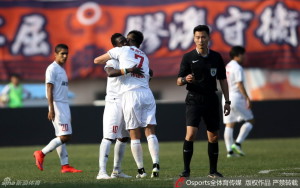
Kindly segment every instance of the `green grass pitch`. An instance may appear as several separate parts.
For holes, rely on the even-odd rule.
[[[22,180],[35,181],[40,180],[40,185],[34,187],[60,187],[64,188],[71,187],[89,187],[117,188],[122,187],[129,188],[142,187],[161,188],[174,187],[174,181],[178,178],[178,174],[183,170],[182,153],[182,142],[160,142],[160,160],[161,170],[159,179],[150,179],[152,164],[147,145],[143,142],[144,160],[145,169],[149,176],[143,180],[134,178],[128,179],[96,180],[96,176],[98,172],[98,167],[99,145],[95,144],[82,145],[72,144],[68,144],[69,161],[71,165],[84,171],[83,173],[71,174],[61,174],[59,161],[56,150],[46,156],[44,164],[44,171],[39,171],[34,164],[33,152],[42,148],[44,146],[5,147],[0,147],[0,187],[5,187],[2,185],[4,178],[8,177],[13,181]],[[227,159],[224,142],[220,140],[219,145],[220,151],[218,169],[225,177],[232,178],[267,178],[286,177],[298,179],[300,184],[300,138],[284,139],[250,139],[245,141],[243,145],[244,152],[247,153],[245,157]],[[208,170],[207,141],[197,141],[194,145],[194,153],[191,165],[191,177],[207,177]],[[128,144],[122,166],[123,171],[127,174],[135,176],[137,169],[130,150],[130,144]],[[113,149],[114,145],[112,145],[108,163],[108,173],[111,173],[113,162]],[[5,186],[8,187],[17,187],[15,186]],[[262,171],[266,173],[258,173]]]

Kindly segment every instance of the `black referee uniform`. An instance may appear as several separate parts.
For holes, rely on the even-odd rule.
[[[221,80],[226,79],[226,71],[224,62],[221,56],[217,51],[209,50],[207,55],[203,56],[197,52],[196,49],[187,53],[183,56],[178,77],[185,78],[187,75],[192,74],[195,80],[191,83],[187,83],[186,88],[188,91],[185,102],[186,104],[186,126],[198,127],[202,117],[206,125],[207,130],[211,132],[215,132],[219,130],[220,119],[219,108],[219,101],[218,97],[216,93],[217,89],[217,85],[216,81],[217,79]],[[214,173],[217,172],[217,168],[218,152],[218,143],[208,143],[208,152],[210,160],[210,173]],[[189,177],[190,167],[190,163],[193,153],[193,141],[189,141],[185,140],[184,147],[184,161],[185,171]]]
[[[207,130],[213,132],[218,130],[219,128],[220,117],[219,112],[219,102],[217,94],[216,96],[217,86],[216,79],[223,80],[221,79],[226,79],[226,71],[224,62],[220,54],[212,50],[211,49],[206,57],[201,56],[196,49],[190,52],[189,52],[184,55],[181,63],[180,70],[178,77],[184,77],[191,73],[195,77],[195,81],[192,83],[187,83],[186,89],[189,90],[185,100],[186,104],[186,125],[191,126],[198,127],[202,116],[207,128]]]

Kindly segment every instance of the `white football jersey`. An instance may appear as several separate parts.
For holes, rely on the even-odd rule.
[[[56,102],[63,102],[67,103],[68,101],[68,80],[67,75],[63,67],[62,67],[57,63],[55,61],[47,67],[46,73],[46,77],[45,84],[50,83],[54,85],[53,92],[53,100]],[[48,99],[47,92],[47,85],[46,88],[46,96]]]
[[[234,60],[231,60],[226,66],[226,73],[229,90],[229,93],[240,93],[237,83],[238,82],[243,82],[244,80],[244,72],[242,66],[238,64],[238,62]]]
[[[143,71],[144,72],[142,77],[138,77],[130,73],[124,76],[122,80],[121,81],[122,85],[121,86],[121,93],[138,88],[149,88],[149,62],[148,58],[144,52],[133,46],[125,46],[121,47],[116,47],[108,51],[108,53],[112,59],[117,59],[119,62],[119,68],[122,69],[127,68],[131,68],[136,65],[138,66],[136,67],[141,67]]]
[[[106,97],[105,98],[106,101],[110,101],[116,99],[120,99],[119,94],[121,86],[121,82],[120,81],[122,78],[122,76],[118,76],[120,77],[107,77]],[[111,67],[115,69],[119,69],[119,62],[117,60],[113,59],[110,60],[106,62],[106,66],[103,68]]]

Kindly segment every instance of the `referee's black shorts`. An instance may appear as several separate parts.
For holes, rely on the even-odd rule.
[[[219,99],[216,93],[206,94],[204,95],[192,92],[188,92],[185,102],[186,102],[186,126],[200,127],[199,126],[202,117],[208,131],[213,132],[218,131],[220,126],[220,122],[219,103]]]

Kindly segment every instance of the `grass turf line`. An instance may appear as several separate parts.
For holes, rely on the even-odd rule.
[[[84,171],[83,173],[71,174],[60,174],[60,163],[56,151],[48,154],[45,159],[43,172],[39,171],[34,164],[33,152],[42,148],[44,146],[5,147],[0,147],[0,187],[5,177],[9,177],[12,181],[23,180],[40,180],[41,184],[36,187],[60,187],[64,188],[73,187],[100,187],[111,188],[124,187],[124,188],[143,187],[160,188],[173,187],[174,180],[178,179],[178,175],[183,169],[182,152],[183,142],[160,142],[160,162],[161,170],[159,179],[151,179],[152,161],[146,143],[143,143],[144,159],[144,164],[148,177],[142,180],[133,178],[129,179],[96,180],[96,176],[98,172],[98,168],[99,144],[80,145],[72,144],[68,145],[69,160],[70,164],[76,168]],[[240,177],[253,178],[290,177],[300,179],[300,152],[299,148],[300,142],[300,138],[288,138],[283,139],[247,139],[243,145],[243,149],[246,154],[245,157],[226,159],[225,145],[223,141],[219,142],[220,153],[219,158],[218,169],[225,177],[234,178]],[[194,153],[191,165],[191,178],[206,177],[209,169],[208,165],[207,146],[207,142],[203,141],[197,141],[194,145]],[[130,144],[127,144],[126,151],[122,164],[122,168],[125,173],[134,177],[137,173],[137,169],[130,150]],[[108,174],[111,174],[113,163],[113,149],[114,145],[112,145],[107,167]],[[258,173],[263,170],[270,170],[266,173]]]

